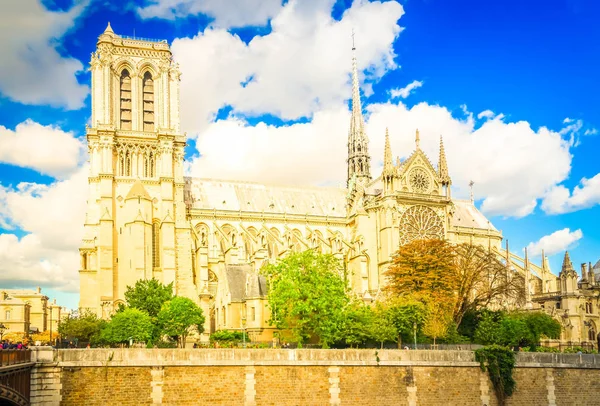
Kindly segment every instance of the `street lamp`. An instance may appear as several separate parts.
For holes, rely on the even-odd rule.
[[[6,331],[8,328],[2,323],[0,323],[0,341],[2,341],[3,335]]]
[[[417,324],[415,321],[413,324],[414,346],[415,351],[417,348],[417,340],[416,336],[417,328]]]
[[[245,337],[246,333],[246,317],[242,317],[242,330],[243,344],[243,348],[246,348],[246,342]]]

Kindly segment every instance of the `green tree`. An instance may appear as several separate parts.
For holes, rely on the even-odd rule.
[[[560,338],[561,328],[560,323],[551,316],[543,312],[537,311],[535,312],[528,312],[514,313],[514,317],[519,317],[525,322],[530,332],[531,346],[537,346],[542,338],[547,338],[556,339]]]
[[[388,309],[388,313],[391,321],[394,325],[398,333],[398,341],[400,347],[404,340],[412,343],[415,325],[419,331],[424,324],[427,313],[426,307],[424,303],[410,295],[406,295],[399,297],[390,298],[385,302]]]
[[[433,339],[434,347],[436,344],[436,338],[445,338],[452,322],[452,314],[448,309],[444,309],[443,307],[436,304],[430,304],[423,328],[423,333],[427,336]]]
[[[58,330],[62,338],[72,341],[95,342],[99,339],[100,332],[106,321],[99,318],[94,313],[87,311],[81,311],[77,317],[69,316],[59,322]]]
[[[481,314],[481,318],[475,330],[474,337],[474,341],[480,344],[486,345],[499,344],[500,340],[500,322],[504,316],[502,313],[486,312]]]
[[[301,253],[293,253],[274,264],[267,265],[262,271],[269,281],[268,303],[271,309],[271,317],[270,324],[290,332],[294,341],[301,345],[313,337],[317,337],[321,345],[326,348],[343,337],[344,316],[350,301],[347,292],[347,287],[343,275],[341,262],[332,255],[315,253],[312,249]]]
[[[378,303],[375,308],[369,326],[370,335],[373,340],[380,343],[382,350],[384,343],[389,341],[396,342],[398,339],[398,332],[392,320],[391,312],[382,305]]]
[[[360,301],[356,300],[350,304],[344,314],[343,341],[351,347],[360,345],[365,343],[371,336],[369,328],[372,322],[373,316],[373,312],[371,308]]]
[[[205,321],[205,317],[201,308],[188,298],[176,296],[171,300],[163,304],[158,316],[159,323],[162,333],[172,337],[176,337],[181,347],[185,347],[187,337],[193,328],[197,329],[200,334],[203,330],[202,327]]]
[[[128,286],[124,295],[127,302],[127,307],[135,308],[143,311],[152,317],[157,317],[157,316],[163,305],[165,303],[173,298],[173,284],[164,285],[156,279],[152,278],[147,280],[138,280],[133,287]]]
[[[110,321],[103,328],[101,334],[101,339],[104,343],[111,344],[118,344],[127,343],[131,340],[135,342],[146,342],[151,338],[153,327],[151,317],[145,312],[141,310],[133,308],[128,308],[114,314]]]

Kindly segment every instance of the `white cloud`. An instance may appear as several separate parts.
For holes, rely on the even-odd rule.
[[[87,178],[88,169],[85,165],[67,179],[48,185],[29,183],[20,183],[14,188],[0,185],[0,226],[7,229],[18,229],[28,234],[20,238],[16,234],[8,233],[0,234],[0,285],[41,286],[55,287],[61,290],[77,291],[78,287],[78,276],[79,262],[78,249],[82,236],[85,217],[86,199],[88,195]]]
[[[591,207],[600,203],[600,173],[589,179],[583,178],[571,193],[564,185],[557,185],[550,190],[545,197],[542,204],[542,209],[549,214],[559,214],[571,212]]]
[[[439,146],[439,134],[443,135],[456,197],[468,197],[468,182],[474,179],[476,198],[483,200],[482,208],[487,214],[520,217],[530,214],[547,191],[564,180],[569,174],[571,163],[570,145],[560,133],[543,128],[534,131],[527,122],[506,122],[499,118],[491,119],[476,129],[472,114],[468,110],[465,119],[454,118],[446,108],[422,103],[408,109],[403,103],[370,104],[367,124],[372,160],[373,176],[378,176],[382,161],[385,128],[389,127],[393,155],[408,157],[414,149],[414,131],[419,127],[421,134],[421,146],[436,166]],[[189,163],[189,171],[195,176],[229,179],[242,179],[268,183],[321,184],[344,184],[346,168],[346,144],[349,114],[345,108],[318,111],[310,123],[278,127],[264,125],[248,126],[235,117],[212,124],[198,138],[197,147],[200,154]]]
[[[477,116],[478,119],[487,118],[492,118],[495,116],[494,112],[488,109],[479,113]]]
[[[355,29],[359,68],[370,81],[377,80],[387,71],[395,68],[393,43],[400,31],[397,21],[403,13],[402,6],[395,2],[377,2],[355,1],[338,22],[331,17],[332,2],[316,0],[304,1],[290,0],[271,21],[272,30],[268,35],[255,37],[247,45],[238,37],[220,29],[207,29],[193,38],[176,39],[171,47],[183,73],[181,85],[182,127],[193,133],[201,132],[220,108],[229,104],[238,113],[255,116],[267,113],[286,119],[296,119],[310,116],[315,112],[343,106],[350,95],[351,45],[350,32]]]
[[[67,31],[72,28],[77,17],[82,13],[87,1],[81,2],[66,12],[49,12],[38,0],[4,1],[0,15],[0,38],[4,39],[0,44],[0,92],[9,98],[21,103],[39,105],[46,104],[57,107],[64,107],[68,109],[77,109],[83,106],[89,87],[78,83],[75,75],[85,69],[80,61],[70,57],[61,56],[58,51],[60,40]]]
[[[174,19],[191,15],[204,14],[214,18],[212,25],[225,28],[264,25],[282,8],[282,0],[204,0],[200,1],[196,0],[151,0],[149,5],[137,9],[139,15],[143,18],[155,18]]]
[[[529,254],[534,257],[541,256],[542,250],[544,250],[544,254],[549,256],[558,253],[563,252],[573,245],[583,237],[583,232],[579,229],[571,232],[569,228],[564,228],[564,229],[556,231],[539,239],[538,241],[528,244],[527,249]]]
[[[415,80],[409,84],[405,87],[403,88],[399,88],[391,89],[389,92],[392,99],[402,98],[404,99],[408,97],[411,93],[414,90],[422,86],[423,82],[421,81]]]
[[[84,157],[84,143],[79,139],[55,126],[44,126],[31,120],[27,120],[16,126],[14,131],[0,125],[0,162],[30,168],[42,173],[55,177],[62,178],[76,170]]]

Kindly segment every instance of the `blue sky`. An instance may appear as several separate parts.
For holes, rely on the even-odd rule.
[[[420,0],[385,2],[314,0],[281,2],[277,0],[232,0],[228,1],[160,0],[140,2],[28,0],[12,4],[0,16],[0,31],[6,39],[0,69],[0,285],[34,287],[38,285],[68,307],[77,307],[77,251],[86,204],[85,126],[90,117],[89,76],[86,68],[97,39],[109,20],[116,34],[167,39],[182,70],[182,130],[188,133],[187,170],[193,176],[229,178],[281,183],[314,184],[343,184],[350,89],[351,28],[355,29],[363,98],[375,173],[382,160],[384,128],[389,126],[394,154],[406,158],[413,149],[414,129],[421,129],[425,151],[436,162],[438,137],[444,134],[455,196],[468,198],[468,181],[473,179],[477,204],[510,241],[511,249],[520,254],[528,244],[534,255],[545,247],[553,270],[558,273],[564,250],[568,248],[575,263],[600,260],[600,137],[600,83],[597,72],[600,55],[599,3],[592,0],[508,1],[503,2]],[[272,147],[258,151],[251,147],[266,140]],[[240,148],[232,159],[231,144]]]

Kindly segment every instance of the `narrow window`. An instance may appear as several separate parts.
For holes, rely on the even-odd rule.
[[[132,126],[132,112],[131,108],[132,104],[131,99],[131,79],[129,71],[126,69],[124,69],[121,74],[120,85],[120,117],[121,129],[126,130],[131,130]]]
[[[153,222],[152,237],[152,246],[153,268],[160,268],[160,236],[159,234],[160,230],[158,221]]]
[[[143,79],[143,131],[154,131],[154,94],[153,81],[152,76],[150,72],[145,72]]]
[[[5,320],[10,320],[11,318],[11,311],[9,310],[8,309],[5,313]]]
[[[256,319],[256,309],[253,305],[253,307],[251,307],[251,321],[255,321]]]

